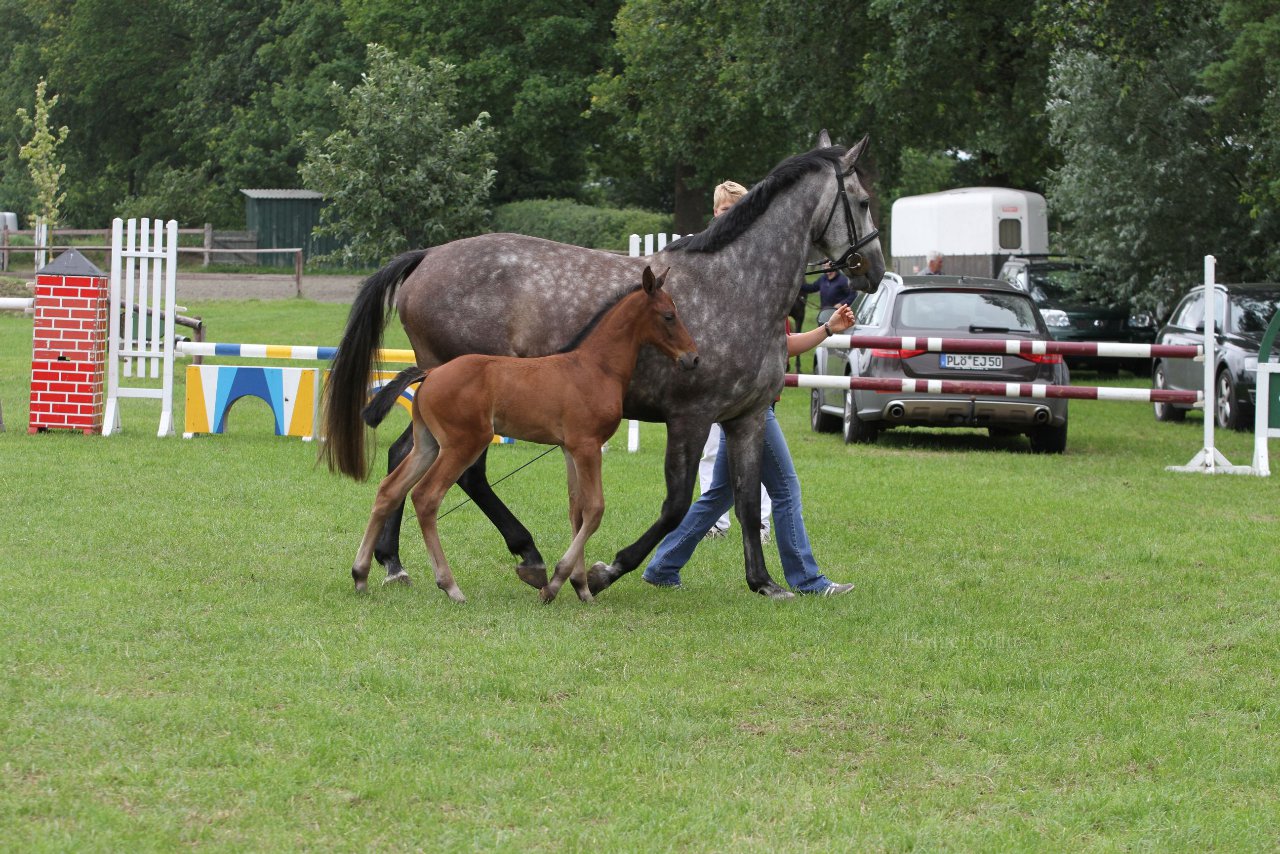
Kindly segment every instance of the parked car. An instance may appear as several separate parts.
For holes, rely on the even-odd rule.
[[[1080,261],[1060,258],[1012,256],[1004,262],[997,277],[1030,294],[1039,309],[1054,340],[1088,342],[1153,343],[1158,323],[1152,313],[1134,310],[1123,300],[1109,303],[1082,295],[1091,280],[1101,275],[1093,266]],[[1073,367],[1097,369],[1106,372],[1114,372],[1124,367],[1139,376],[1146,376],[1151,368],[1150,360],[1067,356],[1067,363]]]
[[[1215,285],[1215,417],[1217,426],[1226,429],[1245,429],[1253,425],[1258,357],[1262,337],[1280,305],[1280,284]],[[1179,302],[1166,326],[1160,330],[1156,343],[1204,345],[1205,301],[1203,287],[1197,287]],[[1155,359],[1152,371],[1153,388],[1204,391],[1204,366],[1202,362],[1185,359]],[[1161,421],[1182,421],[1189,407],[1163,403],[1154,403],[1155,418]]]
[[[1022,399],[963,394],[932,394],[830,389],[812,389],[811,428],[820,432],[842,431],[845,442],[874,442],[882,430],[908,426],[988,428],[992,435],[1028,434],[1033,452],[1061,453],[1065,450],[1068,426],[1067,399]],[[903,337],[982,338],[1047,340],[1050,335],[1030,295],[1006,283],[986,278],[946,276],[905,276],[887,273],[876,293],[862,296],[856,307],[857,322],[850,334]],[[910,350],[820,348],[815,372],[828,375],[892,378],[972,380],[1067,385],[1070,374],[1060,355],[970,355]]]

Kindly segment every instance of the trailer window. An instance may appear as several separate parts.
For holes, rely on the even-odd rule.
[[[1020,219],[1001,219],[998,223],[998,236],[1000,248],[1004,250],[1016,250],[1022,248],[1022,224]]]

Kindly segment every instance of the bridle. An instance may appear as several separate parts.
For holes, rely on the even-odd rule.
[[[813,242],[816,246],[831,224],[838,206],[842,206],[846,225],[849,248],[835,261],[829,260],[810,266],[823,271],[832,270],[845,270],[852,277],[865,275],[867,268],[867,261],[858,251],[879,237],[879,230],[873,227],[870,232],[860,239],[857,236],[853,218],[852,210],[838,161],[833,161],[837,192],[823,227]]]

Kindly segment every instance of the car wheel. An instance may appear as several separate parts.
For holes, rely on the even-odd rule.
[[[1243,430],[1249,425],[1242,407],[1237,399],[1234,383],[1228,370],[1224,369],[1218,372],[1215,387],[1216,392],[1215,403],[1215,410],[1216,426],[1222,429]]]
[[[1161,402],[1154,402],[1153,407],[1156,420],[1163,422],[1180,422],[1185,420],[1186,411],[1177,407],[1173,404]],[[1164,364],[1157,362],[1153,370],[1153,389],[1168,389]]]
[[[878,426],[859,417],[856,411],[856,404],[853,390],[846,390],[844,396],[843,425],[843,437],[846,444],[863,443],[870,444],[875,442],[879,432]]]
[[[820,433],[834,433],[840,428],[840,417],[824,412],[821,407],[822,399],[821,389],[811,389],[811,407],[810,418],[812,431]]]
[[[1067,445],[1068,422],[1065,417],[1063,422],[1060,426],[1047,425],[1033,428],[1029,434],[1030,445],[1033,453],[1042,454],[1046,453],[1063,454]]]

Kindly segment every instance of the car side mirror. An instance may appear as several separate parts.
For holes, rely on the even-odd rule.
[[[1205,323],[1203,321],[1196,323],[1195,331],[1200,333],[1204,333],[1205,329]]]

